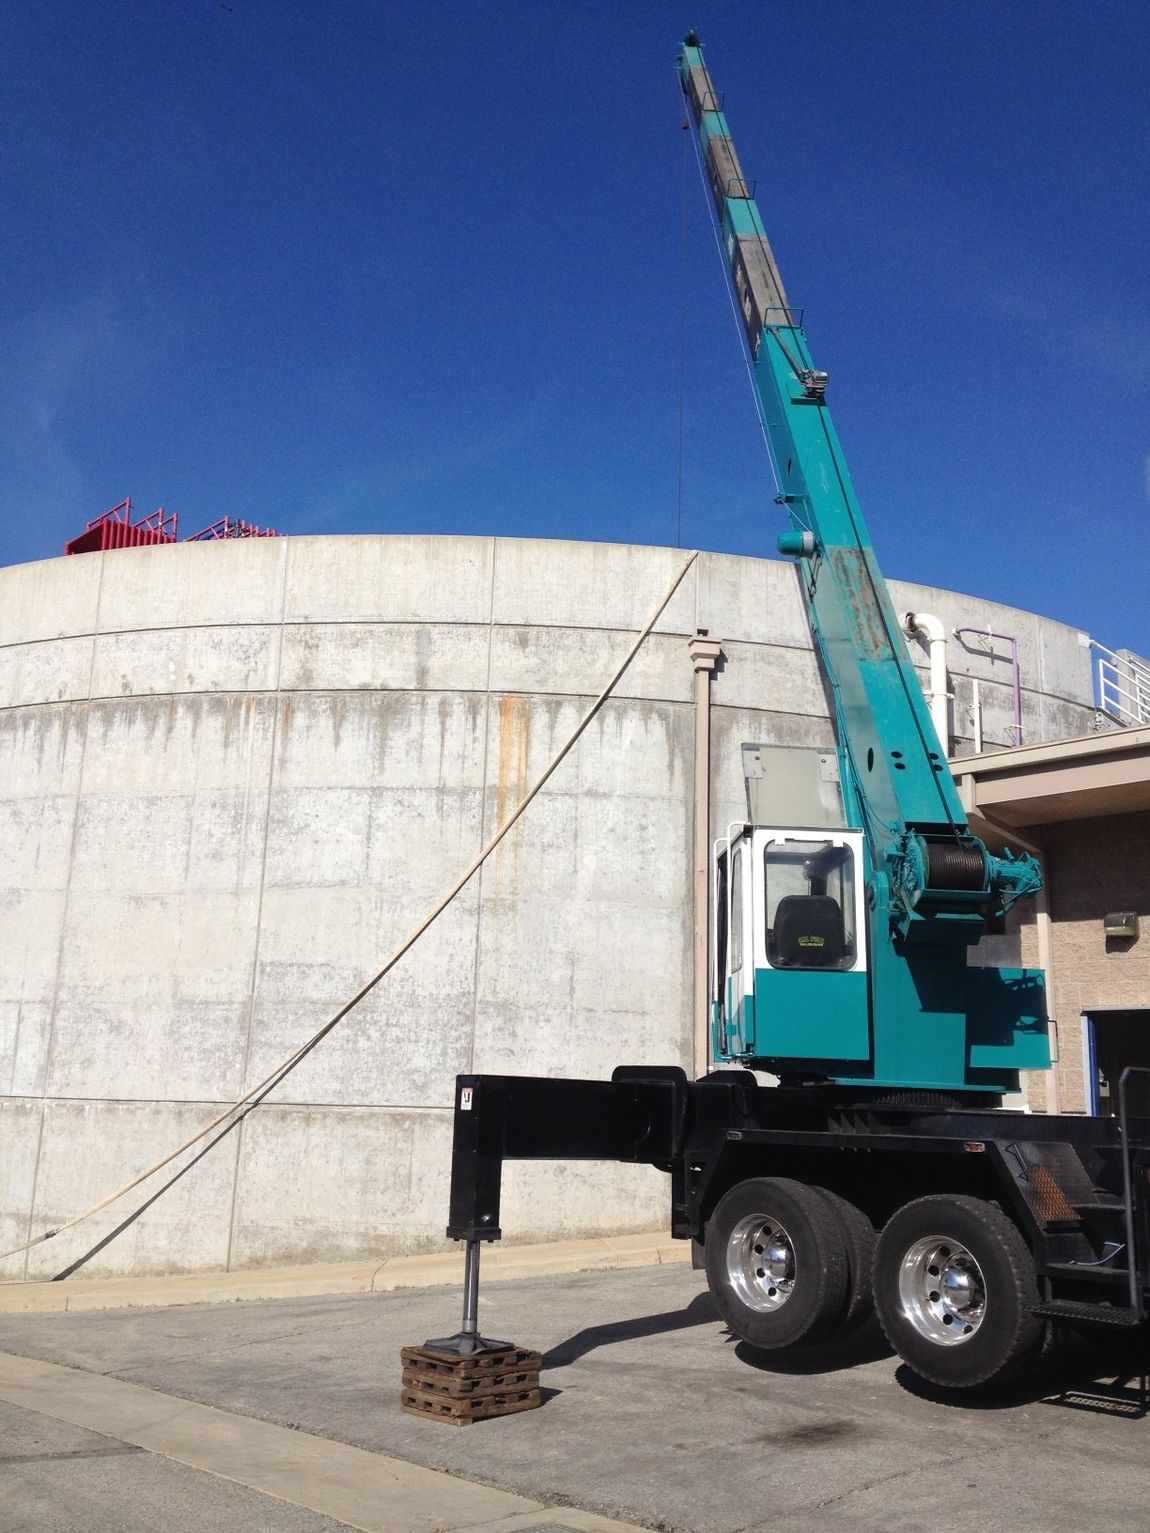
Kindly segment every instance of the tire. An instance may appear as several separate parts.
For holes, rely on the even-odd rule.
[[[758,1178],[739,1183],[721,1198],[708,1224],[705,1247],[708,1285],[722,1318],[738,1338],[764,1350],[776,1350],[816,1341],[841,1322],[847,1304],[849,1275],[846,1241],[836,1209],[821,1191],[791,1180]]]
[[[886,1338],[905,1363],[923,1379],[950,1389],[967,1389],[1019,1376],[1039,1359],[1045,1332],[1044,1324],[1030,1312],[1039,1299],[1032,1256],[1016,1226],[994,1205],[967,1195],[924,1197],[908,1204],[894,1214],[878,1238],[874,1270],[875,1303]]]
[[[855,1205],[831,1190],[821,1187],[817,1189],[830,1204],[838,1219],[845,1244],[848,1270],[848,1286],[844,1312],[841,1318],[841,1329],[849,1334],[869,1319],[874,1309],[873,1286],[873,1270],[877,1236],[869,1217]]]

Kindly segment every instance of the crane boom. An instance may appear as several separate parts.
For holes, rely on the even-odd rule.
[[[1034,991],[1041,979],[1024,971],[972,971],[1002,975],[1001,994],[985,980],[967,980],[965,949],[982,935],[987,921],[1042,885],[1037,862],[1026,854],[995,855],[971,832],[871,542],[827,404],[828,374],[813,363],[800,314],[789,302],[755,197],[745,177],[696,35],[691,32],[682,46],[679,69],[750,354],[752,378],[790,527],[779,536],[779,552],[796,558],[811,632],[832,694],[845,815],[865,839],[866,919],[870,941],[868,1051],[860,1048],[861,1028],[837,1031],[827,1048],[810,1041],[803,1060],[836,1061],[836,1079],[906,1079],[894,1055],[913,1056],[912,1075],[930,1074],[931,1084],[984,1089],[990,1083],[972,1061],[971,1038],[1009,1030],[1012,1042],[993,1057],[1045,1065],[1045,1010]],[[737,1058],[775,1058],[748,1038],[744,1023],[733,1024]],[[951,1022],[936,1028],[937,1048],[921,1040],[922,1023],[933,1011],[946,1012]],[[1009,1016],[1024,988],[1025,1047]],[[924,992],[936,994],[940,985],[952,992],[948,1007],[923,1003]],[[849,1035],[852,1061],[839,1060]]]

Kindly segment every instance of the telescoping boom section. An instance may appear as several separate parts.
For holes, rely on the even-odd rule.
[[[714,1055],[765,1067],[792,1081],[815,1079],[885,1087],[1000,1093],[1017,1087],[1019,1069],[1049,1066],[1043,978],[1039,971],[971,967],[966,956],[991,919],[1040,887],[1039,867],[1029,855],[995,855],[971,832],[872,548],[828,408],[828,374],[812,361],[799,311],[792,307],[697,38],[691,33],[681,50],[680,74],[749,351],[753,381],[789,524],[778,540],[779,552],[796,559],[810,627],[834,703],[843,824],[837,827],[736,827],[718,853],[712,1006]]]

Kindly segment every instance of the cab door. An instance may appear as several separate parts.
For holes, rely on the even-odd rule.
[[[748,1040],[754,1037],[754,982],[755,972],[753,942],[754,925],[752,901],[753,877],[750,837],[732,826],[732,834],[728,837],[726,859],[726,914],[723,1036],[716,1051],[718,1057],[742,1057],[747,1053]]]
[[[709,988],[711,1047],[711,1058],[716,1061],[726,1056],[728,1042],[726,1028],[728,1013],[727,1004],[728,949],[730,908],[729,903],[729,845],[726,839],[719,839],[714,844],[712,855],[712,879],[711,902],[712,918],[709,971]]]
[[[755,867],[760,880],[756,903],[762,920],[754,929],[761,959],[755,979],[754,1029],[748,1036],[748,1054],[764,1060],[772,1071],[800,1062],[814,1073],[850,1066],[852,1075],[869,1065],[871,1054],[869,993],[867,969],[863,834],[849,829],[759,828],[755,832]]]

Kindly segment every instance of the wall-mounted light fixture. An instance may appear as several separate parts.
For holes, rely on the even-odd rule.
[[[1108,938],[1123,938],[1128,939],[1137,937],[1139,928],[1139,918],[1137,913],[1133,911],[1108,912],[1104,917],[1103,922],[1104,935]]]

